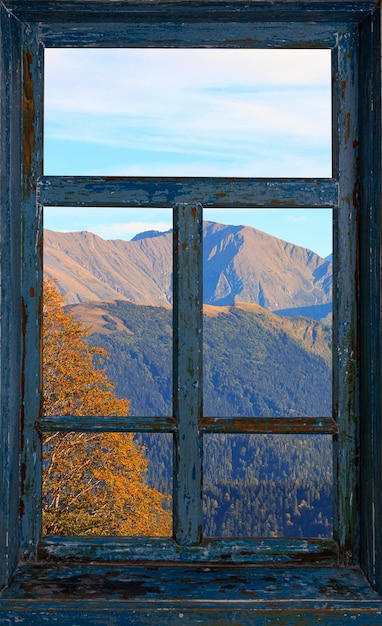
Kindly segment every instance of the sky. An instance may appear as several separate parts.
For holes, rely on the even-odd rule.
[[[46,80],[45,85],[44,169],[45,175],[174,176],[331,177],[331,101],[330,52],[326,50],[96,49],[47,49],[45,53]],[[332,250],[332,222],[330,210],[221,209],[205,211],[205,218],[223,223],[249,225],[327,256]],[[76,209],[56,207],[44,209],[44,227],[59,231],[89,230],[107,239],[128,239],[145,230],[168,230],[172,224],[172,209]]]

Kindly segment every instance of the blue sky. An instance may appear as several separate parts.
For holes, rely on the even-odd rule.
[[[331,138],[330,53],[325,50],[238,50],[132,49],[128,50],[82,49],[55,49],[46,51],[45,118],[45,175],[164,175],[290,177],[331,177]],[[311,249],[324,256],[331,252],[331,211],[283,210],[207,211],[205,218],[231,224],[247,224]],[[129,238],[144,230],[166,230],[171,227],[171,210],[71,209],[45,209],[45,227],[57,230],[90,230],[106,238]]]

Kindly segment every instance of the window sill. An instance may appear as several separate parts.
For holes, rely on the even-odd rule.
[[[76,622],[101,625],[137,624],[208,623],[246,623],[267,624],[274,623],[287,625],[308,623],[353,624],[382,624],[382,598],[372,590],[359,569],[321,566],[263,566],[207,564],[202,565],[182,564],[84,564],[65,563],[55,564],[40,563],[20,565],[8,589],[4,589],[0,602],[0,622],[5,624],[24,623],[30,626],[50,622],[73,626]]]

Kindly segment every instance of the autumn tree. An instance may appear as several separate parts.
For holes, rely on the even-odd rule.
[[[171,535],[171,516],[166,504],[167,497],[146,484],[145,475],[148,463],[144,455],[144,448],[136,444],[132,433],[104,432],[55,432],[44,435],[43,444],[43,532],[48,534],[111,535],[134,535],[165,536]],[[129,412],[129,401],[115,396],[113,383],[108,379],[103,366],[107,354],[105,350],[87,345],[86,338],[89,332],[65,307],[64,298],[50,279],[44,279],[43,329],[43,405],[44,415],[51,416],[66,415],[77,416],[123,416]]]

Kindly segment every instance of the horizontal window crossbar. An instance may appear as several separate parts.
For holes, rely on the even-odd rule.
[[[339,429],[334,419],[326,417],[247,417],[204,417],[198,426],[201,433],[253,433],[264,434],[268,433],[277,434],[336,434]],[[130,416],[117,417],[109,416],[49,416],[41,418],[37,426],[41,432],[160,432],[165,433],[176,432],[177,427],[175,418],[162,416],[154,417]]]
[[[237,0],[222,3],[218,0],[211,0],[207,2],[166,2],[154,3],[113,1],[113,12],[107,0],[93,2],[77,0],[74,6],[66,0],[45,1],[22,3],[18,0],[7,0],[7,8],[20,18],[25,20],[65,24],[65,20],[92,24],[129,21],[155,24],[166,16],[168,21],[187,23],[195,21],[199,22],[212,21],[216,23],[230,21],[242,22],[289,21],[327,21],[331,18],[340,20],[353,21],[359,19],[375,7],[378,0],[297,0],[280,2],[275,7],[273,2],[261,0],[254,3]]]
[[[268,563],[291,563],[295,564],[310,563],[330,564],[338,562],[338,547],[335,541],[328,539],[215,539],[204,540],[200,545],[180,546],[170,538],[124,537],[60,537],[42,537],[39,546],[39,558],[51,560],[58,559],[75,560],[134,561],[161,561],[186,562],[247,563],[259,564]]]
[[[337,208],[338,202],[339,184],[333,179],[268,179],[260,178],[148,177],[67,177],[52,176],[41,178],[38,184],[37,197],[40,204],[44,206],[116,207],[169,208],[178,203],[199,203],[208,208]]]
[[[236,13],[228,22],[208,21],[201,23],[170,22],[158,21],[153,32],[152,26],[135,20],[130,17],[127,22],[120,21],[111,23],[103,23],[99,26],[95,23],[81,23],[68,20],[64,23],[41,25],[40,36],[45,45],[49,47],[71,47],[75,46],[92,47],[107,47],[172,48],[209,47],[230,49],[241,48],[253,49],[258,48],[334,48],[338,40],[338,33],[344,32],[347,28],[342,24],[281,22],[279,14],[272,18],[278,20],[271,23],[239,23]],[[353,12],[351,21],[356,21],[356,16]],[[307,17],[304,11],[303,18]]]
[[[201,421],[200,428],[201,432],[208,433],[253,433],[264,434],[268,433],[273,434],[335,434],[339,431],[336,422],[332,418],[324,417],[279,417],[249,418],[227,417],[206,417]]]
[[[38,423],[38,428],[43,432],[165,432],[174,432],[176,429],[176,422],[174,417],[144,417],[135,415],[131,416],[116,417],[112,416],[47,416],[42,418]]]

